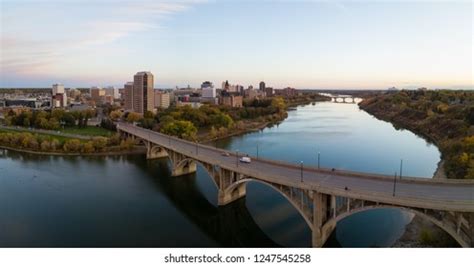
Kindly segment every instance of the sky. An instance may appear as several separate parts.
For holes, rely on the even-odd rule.
[[[233,0],[213,1],[181,1],[65,0],[47,1],[0,0],[1,22],[0,87],[50,87],[52,83],[62,82],[66,87],[113,86],[121,87],[139,71],[151,71],[155,77],[155,88],[165,88],[189,86],[197,87],[204,81],[212,81],[218,88],[225,79],[234,84],[258,86],[261,79],[274,88],[286,87],[324,89],[384,89],[389,87],[410,88],[426,87],[431,88],[474,89],[473,64],[474,9],[472,1],[283,1]]]

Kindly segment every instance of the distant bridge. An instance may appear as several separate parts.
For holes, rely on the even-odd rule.
[[[332,102],[339,103],[343,103],[356,104],[356,99],[361,99],[360,97],[356,97],[347,95],[342,96],[334,95],[336,96],[331,96],[331,98]]]
[[[340,220],[358,212],[382,208],[397,208],[411,212],[432,222],[448,233],[463,247],[474,247],[474,181],[464,180],[437,180],[408,177],[396,180],[391,176],[307,167],[278,161],[252,158],[252,163],[242,163],[238,161],[241,154],[191,142],[128,124],[118,122],[117,130],[124,137],[138,138],[146,145],[148,159],[168,157],[171,162],[173,177],[196,172],[197,164],[201,164],[211,177],[218,190],[218,205],[225,205],[245,196],[247,182],[254,181],[265,184],[279,192],[293,205],[305,220],[312,232],[312,246],[322,247]]]

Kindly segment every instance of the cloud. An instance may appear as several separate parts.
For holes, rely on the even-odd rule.
[[[41,20],[25,16],[20,20],[15,18],[15,14],[28,11],[33,14],[45,12],[40,1],[30,5],[11,5],[3,7],[2,16],[1,38],[0,42],[1,46],[0,71],[3,77],[12,74],[40,74],[47,73],[55,65],[66,62],[68,58],[76,58],[82,53],[95,52],[101,49],[108,49],[108,45],[112,44],[133,34],[162,28],[163,19],[186,10],[200,1],[144,2],[127,2],[118,4],[112,1],[92,2],[86,2],[82,8],[73,8],[74,14],[66,14],[68,6],[66,1],[56,9],[63,11],[61,17],[71,16],[71,24],[57,25],[54,21],[50,24]],[[91,18],[90,13],[97,13],[97,10],[105,10],[105,13]],[[47,10],[45,11],[55,13],[56,10]],[[48,14],[52,17],[57,14]]]

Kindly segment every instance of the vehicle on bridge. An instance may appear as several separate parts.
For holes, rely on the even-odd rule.
[[[251,158],[246,156],[240,158],[240,162],[245,163],[251,163]]]

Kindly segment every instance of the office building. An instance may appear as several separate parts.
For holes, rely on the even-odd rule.
[[[202,97],[205,98],[214,98],[218,95],[216,95],[216,90],[211,82],[207,81],[206,81],[201,84],[202,93]]]
[[[155,103],[154,102],[154,78],[152,73],[147,71],[142,71],[134,75],[133,92],[133,111],[138,113],[143,114],[147,111],[153,112]]]
[[[170,105],[170,95],[169,93],[157,90],[155,90],[154,102],[154,106],[157,108],[167,109]]]
[[[65,92],[64,85],[57,83],[59,84],[53,84],[52,87],[51,106],[51,108],[63,108],[67,106],[67,97],[65,94]]]
[[[95,87],[91,87],[90,90],[91,99],[95,102],[95,105],[99,105],[104,103],[105,90],[99,87],[93,86]]]
[[[261,81],[259,84],[259,90],[261,91],[265,91],[266,87],[264,86],[266,86],[264,81]]]

